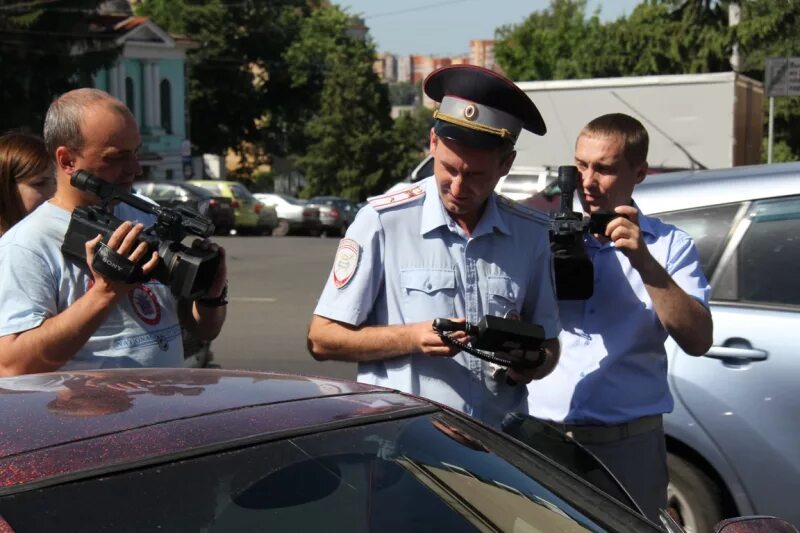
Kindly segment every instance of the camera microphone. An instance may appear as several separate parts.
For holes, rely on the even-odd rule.
[[[561,192],[560,199],[560,204],[561,212],[564,213],[572,211],[573,197],[576,187],[577,187],[578,175],[577,167],[573,166],[559,166],[558,171],[558,184]]]

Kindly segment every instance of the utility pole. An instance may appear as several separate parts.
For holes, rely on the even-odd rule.
[[[729,27],[733,28],[739,24],[741,17],[741,7],[738,0],[732,0],[729,6]],[[733,72],[740,72],[742,63],[742,59],[740,53],[738,38],[734,37],[734,41],[731,54],[730,62]]]

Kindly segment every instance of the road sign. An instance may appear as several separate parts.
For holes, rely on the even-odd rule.
[[[800,57],[788,58],[787,93],[788,96],[796,96],[800,95]]]
[[[771,58],[767,59],[765,73],[765,86],[767,97],[792,96],[796,96],[800,95],[800,57],[785,57],[783,58]]]

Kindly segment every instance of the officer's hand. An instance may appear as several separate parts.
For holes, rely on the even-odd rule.
[[[534,368],[509,367],[506,372],[507,382],[511,385],[525,385],[534,380],[540,379],[546,376],[551,370],[544,365],[540,365]],[[538,352],[530,352],[525,354],[527,358],[534,358],[538,357]]]
[[[191,245],[204,250],[217,251],[219,254],[219,264],[214,279],[207,292],[203,297],[212,299],[220,297],[227,282],[227,270],[225,250],[223,247],[207,239],[195,239]]]
[[[413,335],[416,340],[417,351],[431,356],[446,357],[452,357],[462,350],[458,348],[450,345],[444,342],[439,335],[433,328],[431,320],[410,325],[413,331]],[[450,336],[456,340],[465,343],[469,342],[470,338],[465,332],[461,331],[450,332]],[[464,319],[451,318],[450,320],[457,322],[464,322]]]
[[[606,236],[613,242],[614,246],[626,255],[634,268],[640,270],[654,260],[651,255],[646,245],[638,223],[639,211],[631,206],[620,206],[614,209],[616,213],[622,215],[611,220],[608,224],[606,230]]]
[[[120,255],[135,263],[141,260],[147,252],[148,246],[144,241],[134,248],[134,244],[144,228],[142,224],[134,224],[129,221],[124,221],[110,236],[106,245]],[[133,284],[112,280],[96,272],[92,267],[95,251],[103,236],[99,235],[85,244],[87,264],[94,279],[94,289],[112,295],[115,299],[127,294]],[[150,259],[141,267],[145,275],[151,273],[158,263],[158,252],[153,252]]]

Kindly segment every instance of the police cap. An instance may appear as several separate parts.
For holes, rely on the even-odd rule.
[[[438,69],[427,76],[423,84],[424,93],[441,104],[434,114],[435,122],[434,131],[440,137],[481,148],[495,148],[507,143],[513,147],[522,128],[538,135],[546,134],[546,126],[537,108],[528,96],[510,80],[490,70],[472,65],[453,65]]]

